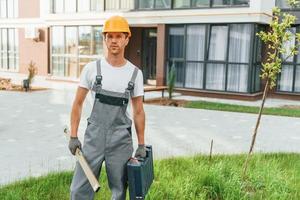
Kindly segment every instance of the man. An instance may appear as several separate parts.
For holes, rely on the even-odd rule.
[[[126,196],[126,183],[127,179],[126,168],[126,164],[132,155],[133,151],[131,132],[131,103],[132,105],[133,117],[138,139],[138,148],[134,157],[146,157],[146,152],[144,142],[145,115],[143,107],[142,95],[144,95],[143,86],[143,79],[142,72],[131,63],[124,58],[124,52],[129,40],[131,34],[128,23],[123,17],[118,16],[114,16],[106,20],[103,29],[104,42],[107,48],[106,56],[98,61],[87,64],[83,70],[80,78],[80,82],[73,105],[71,115],[71,138],[69,142],[69,149],[74,156],[76,148],[81,148],[81,144],[78,139],[77,134],[83,103],[88,92],[90,89],[94,102],[92,112],[88,120],[88,125],[85,133],[82,151],[85,157],[96,177],[99,177],[103,161],[105,161],[109,187],[112,193],[112,200],[124,200]],[[81,167],[77,162],[75,169],[74,176],[70,187],[72,200],[89,200],[94,198],[94,193]]]

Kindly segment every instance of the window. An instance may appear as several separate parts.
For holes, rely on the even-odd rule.
[[[171,8],[171,0],[156,0],[155,4],[155,8],[160,9],[164,9]]]
[[[141,9],[170,9],[171,7],[171,0],[138,0],[138,8]]]
[[[249,61],[250,51],[251,25],[239,24],[234,24],[230,26],[229,52],[229,62],[242,63],[248,63]],[[248,69],[249,69],[248,65],[234,64],[228,64],[228,76],[227,89],[230,91],[246,92],[248,84]]]
[[[52,56],[51,54],[52,62],[52,75],[57,76],[73,77],[74,78],[79,77],[82,70],[86,64],[98,58],[103,54],[102,33],[102,28],[99,26],[68,26],[64,27],[60,26],[56,26],[51,28],[52,32]]]
[[[0,14],[1,14],[1,18],[6,18],[7,16],[7,0],[0,0],[0,9],[1,13]]]
[[[191,25],[187,26],[187,38],[186,55],[187,65],[186,63],[185,83],[185,87],[192,88],[197,88],[202,89],[203,87],[203,79],[204,67],[204,63],[196,62],[194,61],[204,61],[205,49],[205,32],[206,30],[205,25]]]
[[[276,0],[276,6],[280,8],[287,9],[291,8],[290,7],[290,6],[287,1],[288,0]]]
[[[183,58],[184,33],[184,28],[182,27],[172,27],[171,29],[170,27],[169,38],[169,44],[170,44],[169,48],[169,52],[170,58]]]
[[[211,29],[210,39],[209,54],[209,60],[217,60],[224,61],[226,58],[227,44],[228,26],[212,26]]]
[[[220,6],[248,6],[249,4],[249,0],[212,0],[213,2],[213,6],[219,7]]]
[[[50,3],[51,13],[74,13],[79,12],[98,11],[102,11],[104,8],[104,1],[106,0],[50,0]],[[111,0],[106,2],[109,3],[113,1]],[[118,2],[121,0],[113,0]]]
[[[195,7],[193,8],[198,7],[209,7],[210,5],[210,0],[192,0],[192,7]]]
[[[174,0],[174,8],[189,8],[190,6],[190,0]]]
[[[76,0],[65,0],[64,4],[65,12],[69,12],[72,13],[76,12]]]
[[[260,91],[260,85],[259,77],[260,69],[260,61],[257,61],[257,55],[250,59],[250,55],[262,52],[254,47],[255,42],[257,48],[262,48],[258,44],[254,29],[259,25],[245,24],[232,24],[212,25],[194,24],[192,25],[170,26],[168,29],[168,70],[166,70],[168,73],[173,62],[176,68],[176,87],[222,91],[250,93]]]
[[[282,61],[283,63],[281,68],[281,72],[279,75],[277,83],[277,90],[283,92],[300,92],[300,55],[290,56],[290,50],[296,43],[295,34],[299,32],[299,27],[293,27],[288,30],[288,31],[291,35],[291,39],[289,42],[285,42],[283,46],[285,47],[286,51],[285,53],[281,55]]]
[[[90,10],[90,1],[88,0],[77,0],[78,6],[78,12],[85,12]]]
[[[206,82],[206,89],[215,90],[225,90],[225,65],[223,64],[207,64]]]
[[[91,0],[91,10],[94,11],[99,11],[104,10],[104,0]]]
[[[6,71],[17,71],[18,69],[19,62],[18,47],[19,47],[18,42],[18,33],[17,29],[11,29],[4,28],[0,29],[0,44],[1,42],[0,51],[0,69]]]
[[[53,0],[54,2],[53,6],[55,7],[53,9],[54,13],[63,13],[64,11],[64,1],[62,0]]]

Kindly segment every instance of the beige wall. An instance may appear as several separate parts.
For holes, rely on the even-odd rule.
[[[18,5],[19,3],[19,17],[22,18],[33,18],[40,17],[40,0],[19,0]]]
[[[46,28],[39,28],[40,36],[40,41],[38,42],[34,41],[31,39],[25,39],[25,33],[24,29],[19,29],[19,67],[20,73],[24,73],[27,74],[28,72],[27,67],[28,69],[28,65],[32,60],[35,63],[38,68],[38,75],[48,75],[47,71],[49,64],[49,57],[48,42],[49,44],[48,37],[48,29]]]

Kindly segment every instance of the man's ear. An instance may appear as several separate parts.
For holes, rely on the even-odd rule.
[[[125,41],[125,46],[127,46],[129,42],[129,36],[126,36]]]

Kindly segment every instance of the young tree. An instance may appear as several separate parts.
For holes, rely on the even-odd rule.
[[[259,127],[262,114],[264,107],[265,102],[268,92],[276,86],[277,75],[281,72],[281,67],[282,63],[290,57],[296,55],[298,52],[298,48],[300,45],[300,34],[289,31],[291,27],[296,21],[296,17],[292,14],[284,13],[276,6],[273,10],[273,16],[271,21],[269,25],[271,30],[267,31],[262,31],[257,34],[260,38],[266,45],[268,50],[266,62],[262,63],[262,72],[260,76],[266,82],[265,85],[262,100],[257,119],[255,128],[253,133],[250,148],[246,160],[244,164],[243,176],[245,176],[247,171],[248,164],[255,144],[257,133]],[[292,8],[299,6],[299,0],[287,0],[289,4]],[[292,40],[292,37],[295,37],[298,45],[292,44],[288,50],[285,45]]]

